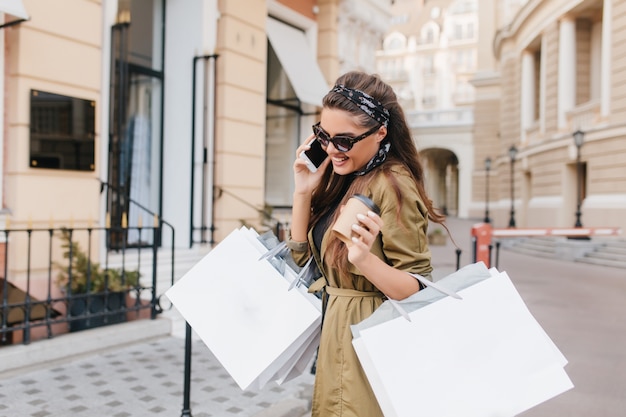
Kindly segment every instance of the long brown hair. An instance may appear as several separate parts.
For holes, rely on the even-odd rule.
[[[340,204],[345,204],[345,200],[352,194],[363,191],[373,175],[377,175],[381,169],[390,180],[398,201],[398,212],[402,201],[399,189],[389,168],[399,163],[411,173],[419,194],[428,211],[428,219],[436,223],[444,224],[445,216],[437,212],[426,193],[424,185],[424,172],[417,149],[413,140],[403,111],[392,88],[381,80],[379,76],[353,71],[338,77],[336,84],[365,92],[380,102],[390,113],[386,138],[382,141],[391,141],[391,147],[385,163],[367,174],[353,179],[351,175],[343,176],[335,174],[331,163],[326,169],[319,187],[312,194],[312,213],[310,223],[311,228],[341,198]],[[339,93],[331,91],[323,99],[323,108],[342,110],[354,115],[364,129],[372,128],[378,123],[351,101]],[[340,244],[338,238],[329,244],[327,253],[331,264],[337,266],[340,271],[346,271],[347,259],[345,245]]]

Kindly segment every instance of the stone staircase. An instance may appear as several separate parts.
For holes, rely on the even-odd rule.
[[[171,248],[160,248],[157,255],[157,280],[156,285],[157,295],[160,299],[160,304],[164,311],[162,316],[169,318],[172,323],[172,335],[184,337],[185,331],[185,321],[163,294],[172,286],[172,253]],[[141,274],[140,282],[146,286],[151,286],[153,263],[152,249],[128,249],[124,256],[120,253],[110,253],[108,260],[109,268],[120,268],[124,264],[126,270],[139,270]],[[192,267],[206,255],[211,249],[211,245],[198,245],[191,248],[175,248],[174,270],[173,277],[175,282],[179,279]],[[151,294],[147,293],[142,294],[142,298],[149,299]]]
[[[501,248],[507,250],[514,250],[515,252],[537,257],[560,259],[568,261],[588,263],[618,268],[626,268],[626,240],[617,238],[593,238],[588,240],[580,239],[569,239],[565,237],[527,237],[529,238],[501,239]]]
[[[599,240],[601,246],[596,247],[595,250],[585,253],[583,256],[576,259],[577,262],[581,262],[626,269],[626,240],[622,239],[607,239],[605,240]]]
[[[518,253],[522,253],[528,255],[549,258],[556,258],[557,241],[553,238],[549,238],[539,237],[537,238],[510,238],[500,240],[501,248],[507,250],[512,250]]]

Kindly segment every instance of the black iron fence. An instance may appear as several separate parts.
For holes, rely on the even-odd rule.
[[[27,344],[36,339],[51,338],[58,334],[139,319],[153,319],[162,311],[157,285],[159,246],[163,226],[171,228],[171,284],[174,280],[174,228],[162,220],[151,227],[111,227],[33,228],[0,230],[0,345],[19,343]],[[148,246],[144,243],[133,248],[122,246],[113,251],[106,249],[111,234],[124,235],[132,233],[137,242],[144,242],[143,236],[150,236]]]

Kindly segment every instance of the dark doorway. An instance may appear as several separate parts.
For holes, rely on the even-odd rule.
[[[127,20],[113,26],[112,31],[108,170],[107,209],[111,230],[107,244],[111,248],[153,245],[152,230],[146,230],[139,234],[136,228],[140,226],[153,226],[154,218],[160,217],[161,201],[163,82],[162,62],[163,28],[158,26],[163,25],[163,8],[161,0],[143,1],[133,0],[119,3],[118,15]]]

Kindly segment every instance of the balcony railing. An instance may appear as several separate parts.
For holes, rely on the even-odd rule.
[[[577,130],[579,129],[585,131],[590,130],[600,119],[600,100],[596,99],[577,106],[566,113],[567,120],[571,131]]]
[[[541,134],[539,121],[535,121],[532,125],[525,129],[525,143],[529,145],[535,144],[540,142],[541,140]]]

